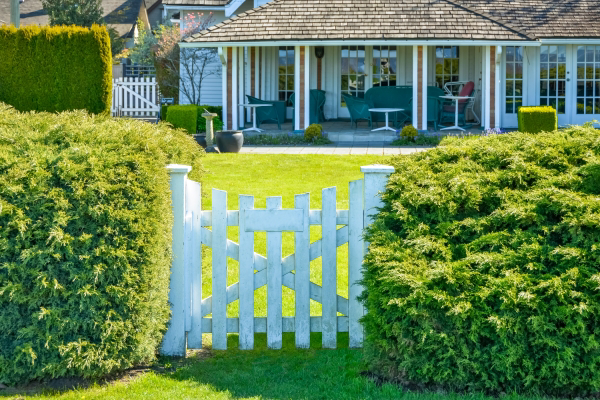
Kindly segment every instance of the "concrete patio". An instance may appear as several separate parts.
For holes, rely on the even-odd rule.
[[[399,130],[393,131],[386,130],[382,131],[373,131],[368,127],[368,123],[363,121],[359,122],[357,128],[352,125],[349,120],[331,120],[321,123],[323,129],[329,139],[335,143],[347,147],[354,144],[365,145],[361,147],[380,147],[393,141],[399,137]],[[265,130],[262,132],[245,131],[244,136],[251,136],[263,134],[275,136],[280,135],[294,135],[291,121],[281,124],[281,129],[275,124],[263,123],[260,128]],[[439,124],[436,132],[431,125],[426,135],[438,136],[478,134],[482,132],[481,126],[474,126],[470,127],[464,132],[457,130],[452,130],[442,131],[443,126]],[[250,127],[251,123],[246,122],[246,127]],[[377,126],[373,128],[382,127],[382,122]]]

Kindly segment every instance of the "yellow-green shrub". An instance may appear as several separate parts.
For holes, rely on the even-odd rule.
[[[202,150],[191,137],[164,124],[155,125],[129,119],[114,119],[105,115],[93,116],[81,111],[60,113],[19,113],[0,103],[0,382],[6,384],[23,383],[29,380],[74,376],[96,377],[152,360],[164,333],[169,316],[168,296],[172,218],[169,179],[165,166],[171,162],[194,166],[190,178],[200,180]]]
[[[547,106],[538,106],[534,107],[520,107],[518,111],[518,129],[520,132],[533,133],[537,133],[545,131],[550,132],[557,129],[557,116],[556,111],[553,107]]]
[[[416,128],[412,125],[408,125],[403,127],[400,134],[401,137],[406,139],[410,139],[414,140],[418,135],[418,132]]]
[[[95,25],[90,28],[71,26],[41,27],[32,25],[17,30],[14,26],[0,26],[0,102],[8,103],[20,111],[41,111],[58,112],[68,110],[83,109],[96,114],[110,112],[112,91],[112,62],[109,35],[105,27]]]
[[[371,243],[365,263],[366,339],[366,359],[372,372],[392,379],[426,388],[491,392],[545,394],[561,397],[583,397],[595,395],[600,389],[600,203],[600,133],[591,127],[572,127],[560,132],[533,134],[516,133],[469,139],[445,139],[440,147],[410,156],[394,158],[395,173],[391,176],[383,197],[383,207],[365,238]]]
[[[182,128],[190,134],[196,134],[197,130],[198,108],[196,105],[173,105],[169,106],[167,110],[166,121],[172,124],[176,128]]]
[[[305,129],[304,136],[307,141],[313,141],[317,139],[322,137],[322,134],[323,130],[322,125],[318,124],[311,124]]]

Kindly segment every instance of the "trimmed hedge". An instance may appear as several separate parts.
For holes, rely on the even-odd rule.
[[[217,113],[219,116],[213,119],[213,124],[214,132],[219,131],[223,129],[223,123],[221,118],[222,114],[222,106],[197,105],[173,105],[169,106],[162,106],[161,116],[163,115],[162,111],[166,110],[164,114],[166,120],[169,108],[174,107],[178,110],[192,109],[196,109],[196,132],[201,133],[206,132],[206,119],[200,115],[206,110],[213,113]],[[188,112],[186,117],[178,115],[183,111],[177,111],[178,116],[176,117],[177,124],[184,124],[182,125],[175,125],[173,126],[185,128],[186,130],[191,129],[192,122],[191,121],[192,116],[191,112]]]
[[[164,124],[155,125],[129,119],[114,119],[107,116],[92,116],[80,111],[61,113],[20,113],[0,103],[0,382],[10,385],[31,380],[74,376],[97,377],[152,360],[161,341],[169,318],[168,291],[171,249],[172,218],[169,179],[165,165],[175,163],[193,165],[191,179],[200,180],[202,150],[191,137]]]
[[[197,114],[198,110],[197,106],[193,105],[172,105],[167,108],[167,112],[166,121],[172,124],[175,128],[179,128],[183,129],[190,134],[197,134]]]
[[[112,90],[112,61],[109,35],[105,27],[95,25],[90,28],[71,26],[41,27],[32,25],[17,30],[14,26],[0,26],[0,102],[8,103],[20,111],[41,111],[58,112],[69,110],[83,109],[95,114],[110,113]]]
[[[533,133],[546,132],[551,132],[557,129],[557,117],[556,110],[550,106],[537,106],[533,107],[520,107],[518,111],[518,128],[519,132]]]
[[[365,265],[363,300],[368,310],[364,320],[366,332],[366,359],[372,373],[418,388],[481,391],[497,394],[514,392],[584,397],[600,391],[600,134],[590,126],[534,135],[518,133],[466,139],[445,139],[440,147],[416,155],[397,157],[393,163],[396,169],[382,198],[384,205],[366,236],[370,246]]]

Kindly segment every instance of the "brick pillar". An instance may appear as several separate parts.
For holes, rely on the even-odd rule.
[[[233,50],[231,47],[227,47],[226,52],[227,61],[226,68],[226,110],[227,114],[226,121],[226,129],[232,129],[233,123],[233,104],[232,100],[233,90],[233,61]]]
[[[295,74],[295,106],[294,110],[295,116],[295,130],[304,130],[309,124],[310,97],[309,86],[309,57],[310,47],[306,46],[295,46],[295,66],[294,70]]]

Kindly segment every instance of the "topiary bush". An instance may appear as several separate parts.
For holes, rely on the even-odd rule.
[[[190,134],[197,134],[198,107],[195,105],[172,105],[167,108],[167,112],[166,121],[172,124],[176,128],[180,128],[185,130]]]
[[[213,119],[213,127],[215,132],[223,129],[222,114],[222,106],[201,105],[197,106],[197,115],[196,132],[202,133],[206,132],[206,120],[201,115],[205,109],[213,113],[217,113],[219,116]],[[161,119],[166,120],[168,108],[174,105],[163,105],[161,109]],[[195,107],[192,105],[185,105],[182,107]]]
[[[304,136],[305,140],[309,141],[313,141],[322,137],[322,134],[323,130],[322,125],[318,124],[311,124],[305,129]]]
[[[401,138],[405,139],[414,140],[418,136],[418,132],[416,128],[412,125],[407,125],[402,128],[402,129],[400,134]]]
[[[445,139],[437,149],[393,159],[395,170],[382,197],[384,205],[366,237],[370,244],[365,266],[363,299],[368,310],[364,319],[366,334],[366,358],[371,371],[388,379],[423,388],[490,392],[496,394],[514,392],[569,396],[597,395],[600,389],[600,187],[600,134],[590,126],[534,135],[519,133],[468,139]]]
[[[537,106],[533,107],[519,107],[518,112],[518,131],[529,133],[550,132],[557,129],[557,117],[556,110],[550,106]]]
[[[168,294],[172,219],[169,180],[165,165],[175,163],[193,165],[191,178],[200,180],[202,150],[191,137],[164,124],[155,125],[129,119],[115,119],[105,116],[91,116],[81,111],[58,114],[44,113],[20,113],[0,103],[0,382],[10,385],[31,380],[75,376],[93,378],[152,360],[161,341],[169,316]]]
[[[83,109],[93,113],[110,113],[112,94],[112,60],[110,38],[105,27],[94,25],[90,28],[71,26],[47,26],[41,27],[32,25],[17,29],[13,26],[0,26],[0,102],[5,102],[22,111],[42,111],[59,112],[67,110]]]

